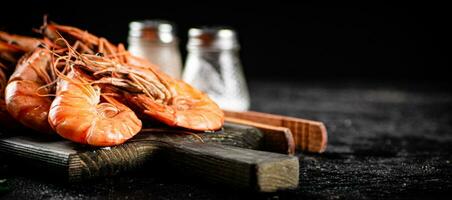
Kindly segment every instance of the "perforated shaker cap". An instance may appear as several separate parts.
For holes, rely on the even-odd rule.
[[[236,49],[240,48],[237,39],[236,32],[230,28],[222,27],[204,27],[202,28],[191,28],[189,31],[189,40],[187,46],[187,50],[200,49],[218,49],[223,50]]]
[[[142,20],[140,21],[133,21],[129,23],[129,37],[145,39],[153,42],[170,43],[178,39],[175,37],[176,32],[174,24],[168,21],[164,20]]]

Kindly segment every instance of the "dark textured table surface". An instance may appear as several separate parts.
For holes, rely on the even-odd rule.
[[[60,199],[84,199],[88,198],[135,199],[149,198],[156,199],[232,199],[256,197],[270,199],[300,198],[307,199],[365,199],[372,198],[396,199],[405,198],[413,199],[448,198],[452,193],[452,86],[446,83],[441,83],[406,81],[315,81],[294,82],[280,81],[252,81],[250,84],[253,110],[275,113],[322,121],[326,124],[329,134],[328,148],[324,154],[317,155],[298,153],[300,160],[300,185],[299,189],[269,194],[259,194],[206,185],[200,181],[184,178],[179,174],[172,174],[159,168],[150,167],[116,177],[76,184],[66,184],[55,182],[41,176],[37,177],[17,172],[9,165],[2,163],[0,171],[0,179],[5,179],[0,198],[39,199],[55,198]]]

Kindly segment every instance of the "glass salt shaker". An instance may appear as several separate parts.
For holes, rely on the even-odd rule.
[[[129,24],[128,51],[133,55],[143,58],[160,67],[161,70],[167,74],[175,78],[180,79],[181,75],[182,64],[180,52],[178,46],[178,39],[175,35],[175,29],[173,24],[167,21],[161,20],[144,20],[142,21],[134,21]]]
[[[249,95],[239,56],[239,46],[235,31],[231,29],[218,27],[210,28],[193,28],[189,30],[189,40],[187,46],[188,53],[182,78],[183,80],[200,90],[208,94],[222,109],[234,111],[245,111],[249,109],[250,103]]]

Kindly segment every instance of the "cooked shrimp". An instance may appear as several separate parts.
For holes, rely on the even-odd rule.
[[[7,80],[6,74],[5,74],[3,70],[5,65],[3,65],[0,61],[0,124],[2,128],[10,129],[14,129],[18,127],[20,127],[18,122],[10,115],[6,108],[6,104],[4,98],[4,90],[6,86]]]
[[[125,103],[141,113],[152,119],[160,121],[170,126],[187,128],[188,129],[205,131],[208,130],[216,130],[222,127],[224,120],[224,114],[217,104],[206,95],[190,86],[182,81],[174,79],[155,68],[151,65],[143,66],[137,66],[129,64],[124,65],[102,57],[90,55],[79,55],[79,59],[87,66],[81,68],[90,71],[95,75],[102,75],[102,77],[95,82],[112,85],[127,89],[122,92],[126,98]]]
[[[221,128],[224,122],[224,114],[217,104],[206,95],[183,82],[172,78],[160,71],[158,67],[142,59],[130,55],[122,46],[116,47],[103,38],[100,38],[74,27],[51,24],[44,24],[42,29],[45,36],[62,47],[76,46],[77,47],[84,46],[93,51],[84,53],[91,54],[94,52],[101,52],[104,57],[92,55],[80,54],[78,60],[85,63],[82,67],[98,79],[96,82],[103,83],[107,83],[129,89],[123,92],[128,99],[123,103],[131,106],[140,112],[155,120],[161,121],[170,126],[181,127],[196,130],[215,130]],[[69,42],[61,39],[62,37],[69,39]]]
[[[19,59],[29,50],[34,47],[31,47],[37,44],[29,41],[36,41],[32,38],[26,37],[9,34],[5,32],[0,32],[0,123],[3,128],[14,129],[19,127],[19,123],[11,117],[6,108],[5,97],[5,89],[9,78],[11,74],[14,70]],[[18,46],[22,44],[24,46]],[[28,45],[33,45],[29,47]]]
[[[7,69],[6,65],[2,64],[2,62],[0,62],[0,123],[2,126],[3,127],[11,125],[12,120],[10,115],[9,114],[6,109],[6,105],[4,99],[4,90],[6,86],[7,80],[6,69]]]
[[[171,80],[168,85],[172,95],[168,102],[157,101],[144,94],[137,94],[127,93],[126,96],[129,102],[140,109],[140,110],[149,117],[157,120],[174,127],[181,127],[189,129],[203,131],[216,130],[222,127],[224,122],[224,114],[217,104],[206,95],[183,82],[178,80]]]
[[[52,103],[48,120],[56,132],[63,137],[76,142],[97,146],[109,146],[121,144],[132,137],[140,131],[142,125],[140,121],[133,111],[113,98],[101,94],[101,90],[99,86],[90,84],[91,80],[80,71],[73,68],[69,72],[67,76],[61,76],[57,84],[56,97]]]
[[[3,64],[0,60],[0,123],[2,126],[3,127],[10,125],[12,120],[10,115],[7,111],[6,109],[6,105],[4,99],[4,92],[7,82],[8,77],[6,72],[8,69],[7,65]]]
[[[19,58],[24,52],[20,49],[14,45],[10,45],[10,44],[0,41],[0,93],[1,91],[0,96],[3,100],[4,90],[6,86],[10,72],[12,72]]]
[[[41,44],[41,41],[38,39],[30,37],[17,35],[11,34],[1,31],[0,32],[0,41],[7,42],[5,43],[11,44],[15,46],[25,52],[31,52]]]
[[[25,56],[20,60],[14,72],[11,76],[5,91],[5,96],[6,108],[13,118],[14,118],[26,126],[40,132],[49,133],[53,132],[47,120],[47,117],[52,100],[47,96],[50,92],[49,88],[43,87],[53,81],[50,75],[49,76],[50,71],[51,53],[44,49],[35,49],[32,53]]]
[[[14,68],[18,60],[25,52],[17,46],[9,44],[5,42],[0,41],[0,62],[2,62],[4,69],[4,70],[8,70],[10,68]]]

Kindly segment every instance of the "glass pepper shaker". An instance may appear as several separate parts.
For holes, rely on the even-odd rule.
[[[175,78],[180,79],[181,75],[182,64],[180,52],[178,46],[178,39],[175,35],[175,29],[173,24],[167,21],[161,20],[144,20],[142,21],[134,21],[129,24],[128,51],[133,55],[144,58],[160,67],[161,70],[167,74]]]
[[[193,28],[189,30],[189,40],[187,46],[188,53],[183,74],[183,80],[192,85],[196,88],[208,94],[222,109],[236,111],[245,111],[249,109],[250,103],[249,95],[239,56],[239,46],[235,31],[231,29],[218,27],[213,27],[209,28]]]

